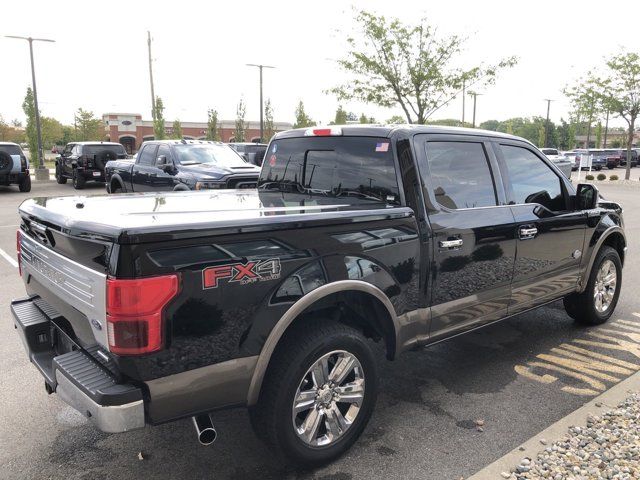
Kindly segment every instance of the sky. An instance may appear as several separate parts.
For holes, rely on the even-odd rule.
[[[638,12],[638,0],[618,0],[611,11],[604,11],[602,2],[585,1],[539,0],[535,2],[477,1],[434,1],[376,0],[272,1],[221,2],[192,0],[184,4],[143,0],[77,1],[23,0],[2,5],[3,17],[12,21],[0,25],[0,57],[2,61],[0,80],[0,114],[6,121],[24,118],[21,106],[31,76],[27,42],[5,38],[6,34],[56,39],[56,43],[34,43],[38,95],[42,114],[70,124],[78,107],[92,111],[99,116],[107,112],[141,113],[146,120],[152,117],[146,42],[148,29],[152,34],[155,93],[164,100],[166,121],[206,121],[207,110],[214,107],[222,119],[234,119],[240,97],[247,103],[247,120],[259,119],[258,70],[245,64],[260,63],[277,67],[264,71],[264,95],[272,101],[275,120],[293,122],[296,105],[301,99],[310,118],[325,124],[333,119],[339,101],[326,91],[350,78],[334,62],[346,54],[346,36],[356,34],[352,8],[363,9],[411,23],[424,16],[443,35],[459,34],[468,38],[459,64],[469,67],[514,55],[520,58],[518,66],[501,72],[495,84],[479,90],[476,122],[520,116],[546,116],[546,98],[552,99],[550,117],[554,122],[567,117],[569,105],[561,89],[621,50],[640,51],[640,35],[636,21],[625,30],[624,12]],[[353,102],[342,102],[346,110],[384,120],[401,113],[400,108],[390,109]],[[462,100],[458,97],[431,118],[462,118]],[[472,118],[471,100],[467,99],[466,121]],[[601,29],[594,28],[601,17],[608,18]],[[623,120],[613,120],[613,125],[623,125]]]

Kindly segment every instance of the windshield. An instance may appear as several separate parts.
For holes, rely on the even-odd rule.
[[[273,141],[264,157],[264,161],[258,185],[259,190],[304,194],[309,196],[350,198],[395,204],[399,204],[399,192],[392,149],[388,138],[359,137],[332,137],[293,138]]]
[[[237,154],[233,149],[226,145],[206,144],[178,144],[174,146],[178,162],[182,165],[213,164],[222,167],[245,167],[249,165],[244,159]]]

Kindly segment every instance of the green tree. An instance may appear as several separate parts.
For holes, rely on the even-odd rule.
[[[235,130],[234,134],[235,142],[244,142],[246,133],[246,122],[245,118],[246,114],[246,106],[243,98],[241,98],[237,106],[236,118],[235,123]]]
[[[598,122],[596,129],[595,136],[596,134],[596,140],[595,142],[596,148],[602,148],[602,141],[603,127],[601,122]]]
[[[482,122],[479,126],[479,128],[482,129],[492,131],[497,131],[499,126],[501,122],[497,120],[488,120],[484,122]]]
[[[336,125],[343,125],[347,123],[348,119],[348,115],[341,105],[339,105],[336,111],[335,115],[334,120],[332,123]]]
[[[218,112],[213,109],[209,109],[208,111],[207,130],[206,139],[213,141],[220,141],[220,137],[219,126],[220,128],[218,117]]]
[[[462,120],[454,119],[441,119],[439,120],[431,120],[427,122],[427,124],[432,125],[448,126],[459,127],[463,126],[466,127],[471,128],[473,124],[466,122],[465,121],[464,126],[461,121]]]
[[[265,103],[264,110],[264,138],[261,139],[262,142],[269,142],[273,136],[276,132],[275,127],[273,113],[273,108],[270,99],[267,99]]]
[[[573,123],[568,123],[563,119],[561,119],[561,123],[556,127],[556,131],[555,135],[558,141],[557,148],[564,150],[569,150],[575,148],[576,144],[575,135],[575,127]]]
[[[306,127],[315,126],[316,124],[307,114],[304,107],[302,100],[300,100],[298,105],[295,111],[295,120],[293,128],[302,128]]]
[[[83,141],[99,141],[104,140],[105,136],[104,124],[101,119],[95,117],[92,111],[84,110],[80,107],[74,115],[74,121],[76,128],[76,140]]]
[[[397,115],[395,115],[385,121],[388,124],[402,124],[406,123],[406,121],[404,117]]]
[[[61,144],[63,140],[63,126],[60,122],[53,118],[42,116],[41,119],[41,129],[42,141],[44,148],[49,148],[54,145]]]
[[[640,54],[633,52],[625,52],[615,56],[606,63],[606,70],[604,78],[598,81],[599,94],[606,108],[616,116],[624,119],[628,126],[626,138],[627,157],[625,179],[630,179],[631,157],[631,150],[633,143],[636,121],[640,113]]]
[[[359,123],[361,124],[365,124],[369,123],[369,119],[363,112],[359,118]]]
[[[457,35],[446,37],[437,36],[435,28],[427,23],[427,19],[423,18],[415,25],[406,25],[396,18],[389,19],[363,10],[355,13],[355,22],[360,34],[357,38],[349,35],[346,40],[350,50],[345,58],[338,60],[339,66],[353,77],[349,81],[330,90],[341,100],[355,100],[386,107],[401,106],[408,123],[424,124],[431,115],[462,92],[463,87],[480,86],[494,83],[498,70],[517,64],[517,57],[506,58],[493,65],[479,65],[468,68],[457,67],[465,40]]]
[[[183,135],[181,123],[179,119],[175,119],[172,125],[172,133],[171,138],[174,139],[182,139]]]
[[[33,93],[31,87],[28,87],[26,95],[23,102],[22,107],[26,117],[26,127],[25,131],[27,142],[29,149],[29,154],[32,162],[35,162],[37,158],[38,146],[36,124],[36,113]]]
[[[153,121],[154,139],[159,140],[165,139],[165,132],[164,105],[162,99],[158,96],[156,96],[155,105],[154,104],[155,114],[155,120]]]

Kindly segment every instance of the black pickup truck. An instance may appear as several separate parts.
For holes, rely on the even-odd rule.
[[[493,132],[420,126],[336,126],[279,132],[270,143],[256,190],[226,190],[137,195],[28,199],[19,207],[18,258],[28,297],[12,302],[15,324],[32,362],[44,376],[47,393],[55,393],[106,432],[117,432],[192,417],[202,444],[216,439],[210,412],[225,407],[246,406],[256,433],[285,457],[304,464],[319,464],[339,456],[359,438],[374,409],[378,379],[371,341],[382,343],[389,361],[406,351],[434,343],[560,299],[576,322],[588,325],[602,324],[612,315],[619,297],[626,246],[621,206],[601,199],[594,185],[573,185],[539,150],[523,139]]]
[[[111,161],[106,164],[106,184],[108,193],[159,191],[199,190],[204,189],[255,188],[260,169],[245,160],[234,150],[227,145],[219,142],[190,140],[165,140],[145,142],[136,157],[135,161]]]

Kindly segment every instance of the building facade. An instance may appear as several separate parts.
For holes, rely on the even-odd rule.
[[[109,141],[121,143],[130,154],[136,152],[144,141],[154,140],[153,120],[143,120],[141,114],[129,113],[105,113],[102,118],[105,124],[106,136]],[[186,139],[205,139],[207,131],[207,122],[181,122],[182,137]],[[235,142],[235,120],[220,120],[219,125],[219,133],[223,142]],[[246,121],[245,141],[252,142],[260,141],[260,123],[255,121]],[[283,131],[292,128],[292,124],[285,122],[274,122],[275,131]],[[165,136],[170,139],[173,134],[173,122],[167,121],[165,125]]]

